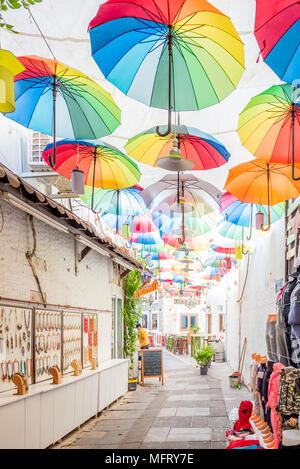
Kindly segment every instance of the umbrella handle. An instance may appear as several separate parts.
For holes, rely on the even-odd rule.
[[[292,145],[292,179],[295,181],[299,181],[300,179],[300,177],[295,177],[295,137],[294,133],[295,125],[295,105],[293,101],[292,104]]]
[[[250,225],[250,233],[248,237],[247,235],[247,240],[250,241],[252,236],[252,232],[253,226],[252,227],[253,221],[253,204],[251,204],[251,210]]]
[[[271,227],[270,212],[270,207],[268,204],[268,226],[265,228],[263,224],[261,226],[261,230],[267,232],[265,231],[269,231]]]
[[[49,163],[52,168],[55,168],[56,164],[56,92],[57,94],[56,87],[56,77],[54,74],[53,89],[53,160],[50,153],[49,154]]]
[[[126,248],[130,249],[131,248],[132,248],[133,243],[132,243],[131,239],[129,242],[128,240],[125,244]]]

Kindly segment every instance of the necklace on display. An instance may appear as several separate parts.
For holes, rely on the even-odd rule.
[[[7,363],[7,373],[8,379],[10,382],[13,375],[13,363],[9,360]]]
[[[16,326],[18,330],[21,330],[23,326],[22,324],[22,320],[21,322],[18,322],[18,316],[17,309],[15,309],[15,320]]]
[[[26,331],[30,331],[29,330],[30,323],[30,319],[31,313],[29,309],[28,313],[28,317],[26,317],[26,310],[23,311],[24,317],[24,322]],[[28,332],[27,333],[28,336]]]
[[[7,362],[4,362],[4,360],[1,364],[1,369],[2,381],[5,382],[7,378],[8,373]]]

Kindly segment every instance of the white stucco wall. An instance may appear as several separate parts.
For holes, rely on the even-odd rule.
[[[265,236],[256,238],[255,247],[250,253],[248,277],[242,302],[237,302],[241,295],[247,270],[247,258],[245,257],[241,263],[240,271],[233,271],[228,278],[228,307],[227,330],[227,358],[232,368],[237,369],[239,358],[239,315],[241,322],[240,342],[242,347],[244,338],[248,340],[244,368],[244,380],[249,383],[249,367],[252,353],[267,354],[265,337],[267,315],[276,313],[276,282],[284,278],[285,272],[285,223],[284,218],[275,224]]]

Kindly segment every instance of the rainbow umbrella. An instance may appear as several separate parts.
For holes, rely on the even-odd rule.
[[[300,90],[289,84],[271,86],[269,89],[252,98],[248,104],[241,113],[239,118],[238,129],[239,136],[242,143],[252,154],[269,162],[275,163],[292,164],[292,178],[297,180],[294,175],[294,163],[300,163],[300,100],[299,98]]]
[[[197,129],[180,125],[171,125],[171,133],[164,137],[159,136],[156,132],[156,128],[154,127],[129,139],[125,147],[126,152],[132,157],[138,161],[147,164],[151,166],[155,166],[158,159],[167,156],[173,145],[173,140],[176,136],[178,140],[182,158],[188,159],[194,163],[193,170],[206,170],[219,167],[228,162],[230,155],[224,146],[220,142],[210,135],[203,132]],[[167,130],[162,126],[163,131]]]
[[[91,195],[91,203],[92,209],[94,208],[95,192],[95,187],[106,189],[122,189],[133,186],[139,181],[141,174],[136,164],[114,147],[100,141],[94,143],[86,141],[82,141],[62,140],[57,142],[56,155],[57,155],[54,170],[66,178],[71,179],[71,171],[77,167],[84,173],[84,181],[87,186],[92,186]],[[41,154],[46,163],[50,165],[50,160],[53,154],[54,146],[50,143]]]
[[[17,57],[26,69],[15,77],[15,112],[6,115],[11,119],[28,128],[54,137],[54,147],[53,162],[50,158],[50,165],[55,168],[55,149],[56,137],[75,139],[96,139],[110,134],[120,125],[121,111],[109,93],[81,72],[55,60],[36,56]]]
[[[221,276],[225,275],[224,274],[220,268],[215,266],[206,266],[202,271],[200,275],[200,278],[207,280],[214,280]]]
[[[112,189],[108,190],[104,189],[98,189],[94,191],[94,209],[100,211],[103,215],[106,214],[114,215],[114,217],[103,221],[111,226],[112,219],[115,218],[115,222],[114,226],[117,232],[119,227],[126,223],[129,224],[134,216],[146,213],[146,207],[143,199],[141,195],[142,188],[136,185],[135,186],[122,189]],[[90,206],[92,206],[93,188],[86,186],[84,195],[79,195],[79,196],[83,202]]]
[[[229,222],[223,221],[225,222],[220,222],[217,224],[218,230],[218,234],[226,238],[229,238],[233,240],[241,241],[243,242],[245,238],[245,235],[249,240],[250,238],[251,233],[250,229],[243,226],[240,226]]]
[[[152,218],[154,223],[162,234],[174,234],[175,232],[181,234],[182,228],[182,217],[174,215],[168,216],[158,212],[152,212]],[[211,231],[214,221],[209,215],[199,218],[189,217],[185,217],[184,224],[185,222],[185,228],[191,232],[191,237],[201,236]]]
[[[260,47],[260,52],[264,60],[269,66],[278,76],[282,80],[290,83],[300,78],[300,51],[299,47],[300,43],[300,5],[298,0],[283,0],[279,1],[261,0],[256,0],[255,36]]]
[[[169,110],[168,134],[171,130],[171,111],[198,110],[215,104],[221,101],[235,89],[244,71],[244,51],[243,44],[230,19],[205,0],[161,0],[157,2],[153,0],[109,0],[100,6],[98,13],[89,26],[93,57],[104,76],[125,94],[150,106]]]
[[[225,220],[233,224],[250,228],[250,237],[253,225],[256,226],[254,216],[259,213],[263,215],[263,219],[267,222],[269,210],[270,212],[270,224],[274,223],[284,216],[286,203],[285,202],[269,207],[264,205],[247,203],[242,202],[230,193],[226,192],[222,197],[220,211]],[[265,225],[264,221],[263,225]]]
[[[158,229],[157,231],[144,233],[132,233],[130,240],[130,245],[134,244],[147,245],[158,245],[163,244],[163,240],[161,238],[159,234],[159,233]]]
[[[219,254],[217,255],[212,255],[207,258],[204,263],[205,268],[206,267],[208,266],[222,268],[226,270],[230,269],[233,261],[235,260],[229,256]]]
[[[110,214],[119,215],[123,217],[133,217],[137,215],[145,214],[147,210],[143,199],[141,195],[142,188],[136,185],[122,189],[96,189],[94,195],[94,208],[101,211],[104,214]],[[89,206],[91,205],[92,191],[92,187],[86,186],[84,195],[80,195],[81,200]]]

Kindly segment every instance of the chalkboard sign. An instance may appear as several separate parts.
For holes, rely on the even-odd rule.
[[[150,378],[151,377],[159,377],[159,379],[164,385],[163,372],[163,362],[162,349],[147,349],[145,350],[141,350],[141,381],[144,386],[144,378],[146,377]]]

